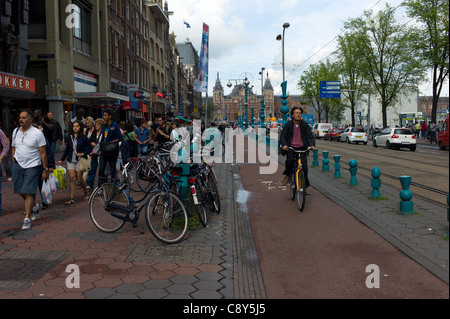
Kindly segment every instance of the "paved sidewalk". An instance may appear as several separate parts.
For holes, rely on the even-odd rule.
[[[105,299],[115,298],[126,299],[168,299],[172,298],[193,299],[227,299],[234,298],[234,281],[232,213],[233,202],[231,165],[227,164],[214,165],[218,176],[222,208],[222,214],[210,213],[208,226],[189,231],[185,240],[175,245],[165,245],[154,239],[145,224],[145,218],[141,215],[136,229],[127,223],[118,233],[108,234],[102,233],[95,228],[90,220],[86,201],[82,201],[82,191],[77,187],[76,204],[72,206],[64,206],[64,202],[68,199],[68,190],[58,191],[50,208],[43,211],[41,218],[32,223],[32,229],[28,231],[21,231],[23,216],[23,200],[12,192],[13,183],[2,183],[3,205],[4,214],[0,219],[0,298],[27,299],[31,298],[80,299],[88,298]],[[80,288],[69,288],[65,281],[72,272],[66,272],[66,267],[73,264],[80,269]]]

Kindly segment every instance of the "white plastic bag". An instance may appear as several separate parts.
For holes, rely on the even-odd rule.
[[[43,181],[41,193],[42,202],[47,204],[51,204],[52,202],[52,195],[49,180]]]
[[[49,179],[48,179],[51,191],[51,192],[53,195],[56,194],[58,187],[58,181],[56,177],[55,177],[53,173],[52,172],[49,176]]]

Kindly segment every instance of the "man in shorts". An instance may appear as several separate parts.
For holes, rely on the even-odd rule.
[[[13,163],[12,166],[12,173],[14,184],[14,193],[18,194],[25,200],[25,218],[22,230],[27,230],[31,228],[31,216],[34,203],[34,196],[38,187],[39,179],[48,180],[49,174],[47,163],[46,142],[44,135],[40,130],[32,126],[33,113],[30,110],[27,109],[20,111],[19,120],[20,127],[15,129],[12,134],[12,144],[11,142]]]

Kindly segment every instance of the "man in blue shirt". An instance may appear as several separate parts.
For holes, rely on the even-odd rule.
[[[151,140],[152,135],[150,131],[147,127],[147,122],[143,121],[142,120],[140,128],[137,128],[135,132],[134,138],[138,145],[139,154],[142,158],[142,153],[148,151],[148,144]]]
[[[120,128],[118,124],[112,120],[113,113],[111,109],[105,109],[103,115],[103,120],[107,123],[103,126],[102,135],[102,143],[108,142],[111,143],[118,143],[123,141],[123,136],[122,136]],[[108,157],[106,157],[101,152],[99,159],[99,187],[105,180],[105,175],[106,165],[109,164],[111,174],[111,178],[114,179],[116,175],[116,164],[120,150],[118,147],[118,151],[116,155]]]

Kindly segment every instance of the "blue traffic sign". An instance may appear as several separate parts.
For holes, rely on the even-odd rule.
[[[320,98],[341,98],[341,82],[339,81],[320,81]]]

